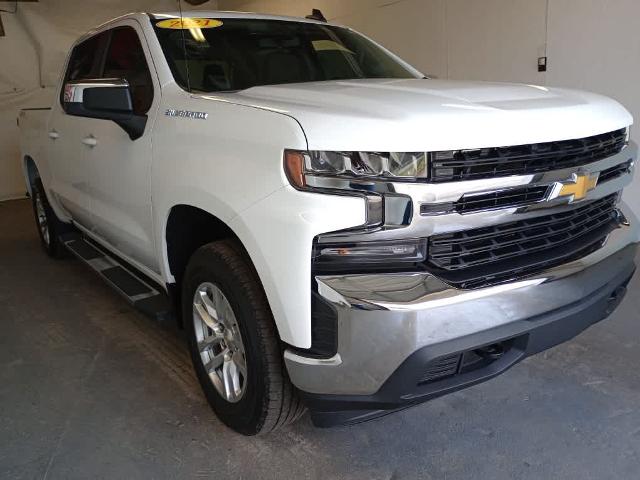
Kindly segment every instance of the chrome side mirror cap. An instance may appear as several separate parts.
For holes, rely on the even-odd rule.
[[[146,125],[147,116],[134,114],[132,96],[129,83],[123,79],[89,79],[66,83],[63,95],[63,106],[66,113],[70,115],[114,121],[129,134],[130,138],[134,140],[142,136]]]

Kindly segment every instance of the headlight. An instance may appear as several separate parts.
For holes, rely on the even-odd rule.
[[[427,179],[427,156],[426,152],[414,153],[350,152],[332,151],[308,151],[286,150],[284,156],[284,169],[291,185],[300,190],[309,190],[326,193],[359,196],[365,200],[366,218],[365,223],[353,228],[369,231],[383,226],[396,227],[408,225],[412,215],[412,202],[410,196],[389,191],[387,183],[400,181],[413,182]],[[423,239],[412,240],[375,242],[342,242],[336,239],[317,237],[314,243],[312,262],[314,272],[398,270],[413,271],[425,262],[427,246]]]
[[[300,151],[286,150],[284,164],[286,173],[292,185],[298,188],[304,188],[308,185],[307,178],[312,177],[329,177],[341,179],[360,179],[404,181],[414,181],[428,178],[428,164],[426,152],[408,153],[362,152],[311,151]]]

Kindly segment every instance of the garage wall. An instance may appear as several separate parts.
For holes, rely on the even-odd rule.
[[[3,23],[6,36],[0,38],[0,57],[2,64],[0,71],[0,200],[24,195],[24,190],[20,166],[18,160],[19,152],[17,140],[16,110],[20,105],[24,105],[37,96],[39,90],[38,75],[38,55],[36,46],[23,26],[19,23],[7,19],[7,15],[3,15]],[[6,8],[1,3],[0,8]],[[20,55],[15,54],[19,51]]]
[[[637,32],[640,25],[640,2],[636,0],[551,0],[549,10],[548,38],[549,70],[546,81],[549,85],[579,88],[604,94],[616,99],[632,111],[636,122],[632,131],[632,136],[636,141],[640,141],[640,36]],[[634,183],[625,190],[625,198],[636,214],[640,216],[640,172],[636,171]]]
[[[538,84],[545,84],[545,73],[538,73],[537,57],[545,56],[547,0],[447,0],[446,5],[446,26],[445,33],[448,63],[448,78],[495,81],[505,81]]]
[[[18,131],[16,120],[19,109],[27,107],[50,106],[52,97],[52,88],[57,85],[60,69],[65,60],[69,48],[76,38],[93,27],[120,15],[133,11],[177,11],[177,0],[73,0],[41,0],[36,3],[19,3],[15,14],[0,13],[7,36],[0,37],[0,57],[2,64],[0,71],[0,200],[24,196],[25,190],[19,158]],[[15,2],[0,1],[0,9],[14,11]],[[217,0],[211,0],[197,9],[217,9]],[[186,12],[196,7],[189,7]]]

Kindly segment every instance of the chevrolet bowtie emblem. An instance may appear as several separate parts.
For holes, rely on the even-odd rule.
[[[560,182],[559,188],[555,197],[571,197],[569,201],[578,201],[584,199],[587,195],[589,191],[593,190],[596,186],[598,181],[599,173],[576,173],[571,180],[564,182]]]

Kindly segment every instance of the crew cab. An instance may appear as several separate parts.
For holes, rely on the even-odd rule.
[[[318,427],[362,422],[492,378],[528,356],[567,340],[609,315],[618,305],[633,274],[639,237],[637,221],[620,196],[631,180],[638,147],[628,136],[633,117],[617,101],[591,93],[539,86],[430,79],[386,49],[353,30],[319,20],[224,12],[200,12],[193,18],[174,13],[134,13],[112,20],[83,35],[72,47],[50,108],[20,111],[24,172],[44,250],[53,256],[75,253],[142,311],[164,318],[174,317],[186,330],[195,371],[214,412],[230,427],[246,435],[271,431],[300,417],[307,408]]]

